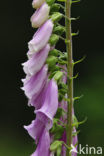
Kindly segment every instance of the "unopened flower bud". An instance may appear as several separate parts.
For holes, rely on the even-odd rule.
[[[37,28],[39,27],[48,19],[50,8],[45,2],[40,8],[36,10],[36,11],[31,18],[32,27]]]
[[[33,0],[32,4],[33,8],[35,8],[36,9],[41,7],[41,5],[46,1],[44,0]]]

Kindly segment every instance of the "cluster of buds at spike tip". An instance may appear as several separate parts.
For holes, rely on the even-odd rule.
[[[66,156],[66,149],[69,148],[69,152],[72,150],[66,145],[66,141],[67,109],[67,101],[70,99],[67,99],[67,89],[68,91],[67,82],[67,53],[59,51],[60,50],[55,49],[57,43],[62,35],[66,32],[65,27],[58,23],[63,16],[59,11],[60,7],[65,8],[61,4],[55,3],[55,0],[33,0],[32,4],[33,8],[37,9],[31,18],[31,23],[33,28],[38,28],[32,38],[32,40],[28,42],[28,50],[27,54],[28,60],[23,64],[23,69],[26,75],[25,79],[22,79],[23,85],[22,89],[27,97],[29,106],[33,106],[35,109],[34,113],[36,114],[36,118],[33,120],[29,126],[24,126],[28,133],[34,140],[37,146],[35,152],[31,156]],[[77,127],[73,126],[73,131],[72,144],[77,150],[77,141],[78,143],[76,128]],[[74,107],[73,110],[73,122],[77,123],[75,119],[76,119],[74,113]],[[78,154],[72,151],[72,155],[75,156]]]

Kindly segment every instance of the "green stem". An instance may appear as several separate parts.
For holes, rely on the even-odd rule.
[[[70,98],[70,101],[68,103],[67,118],[67,126],[66,130],[67,140],[67,146],[71,147],[72,141],[72,116],[73,100],[73,78],[72,80],[73,74],[73,61],[72,56],[73,58],[72,53],[72,43],[71,28],[71,20],[67,20],[69,19],[71,19],[71,0],[66,0],[65,5],[65,16],[68,17],[68,19],[66,18],[65,22],[66,30],[66,40],[70,42],[67,42],[66,44],[66,48],[68,56],[67,72],[68,76],[69,77],[67,82],[68,86],[68,91],[67,95],[69,100]],[[68,149],[67,148],[66,156],[71,156],[71,152],[70,154]]]

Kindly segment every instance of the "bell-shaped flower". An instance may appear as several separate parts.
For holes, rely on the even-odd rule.
[[[36,9],[41,7],[41,5],[46,1],[44,0],[33,0],[32,4],[33,8],[35,8]]]
[[[32,27],[34,28],[38,28],[39,27],[43,24],[44,24],[44,22],[48,19],[49,15],[50,8],[47,3],[45,3],[38,9],[37,9],[31,18]]]
[[[50,146],[50,137],[49,132],[45,127],[43,130],[42,128],[42,133],[40,137],[38,145],[36,151],[30,156],[44,156],[42,155],[46,156],[50,156],[49,155],[50,150],[49,152]]]
[[[33,37],[33,38],[28,44],[29,49],[30,53],[33,53],[38,52],[42,49],[44,48],[42,47],[46,47],[45,46],[48,42],[52,33],[53,28],[53,24],[51,20],[49,20],[45,22],[37,31]]]
[[[49,124],[49,121],[48,117],[43,114],[39,114],[39,112],[36,116],[36,119],[32,121],[30,125],[26,126],[23,127],[27,130],[27,131],[30,136],[36,141],[36,145],[38,143],[39,139],[41,136],[43,132],[44,127],[45,128],[49,131],[50,128],[46,126]]]
[[[36,53],[26,62],[22,64],[23,66],[24,72],[29,75],[31,75],[35,74],[41,69],[45,62],[47,57],[50,50],[50,47],[48,43],[44,48],[37,53]]]
[[[22,86],[22,90],[26,91],[25,92],[25,94],[30,100],[33,96],[37,96],[40,92],[44,86],[47,80],[47,73],[48,69],[46,64],[44,67],[43,65],[43,67],[39,72],[35,74],[28,80],[25,81],[27,82],[23,81],[25,82],[23,88]]]
[[[51,80],[50,80],[45,91],[44,97],[43,100],[44,98],[42,105],[42,107],[34,112],[39,115],[40,118],[42,116],[40,115],[46,116],[49,120],[49,124],[46,126],[49,128],[53,127],[52,126],[52,124],[53,118],[57,110],[58,106],[58,88],[56,83],[53,79]],[[43,118],[39,119],[42,120],[42,119]]]
[[[30,136],[36,141],[37,144],[38,142],[38,141],[42,133],[45,126],[43,122],[37,118],[35,119],[37,120],[33,120],[31,124],[27,126],[24,126],[24,127],[27,131]]]
[[[41,91],[37,96],[35,94],[28,102],[29,107],[30,106],[34,106],[36,110],[41,108],[42,104],[43,104],[45,92],[47,84],[48,83],[46,83]]]

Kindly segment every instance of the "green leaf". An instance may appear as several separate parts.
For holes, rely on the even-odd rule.
[[[49,42],[51,45],[52,46],[53,46],[58,42],[59,38],[59,36],[55,34],[52,34],[50,38]]]
[[[61,13],[57,12],[55,12],[51,17],[51,18],[53,22],[57,22],[60,21],[63,16]]]
[[[51,144],[50,149],[52,151],[56,151],[61,145],[62,147],[62,141],[59,141],[57,140],[55,141]]]
[[[63,72],[59,71],[58,70],[54,76],[54,78],[57,82],[58,81],[62,78],[63,74]]]

